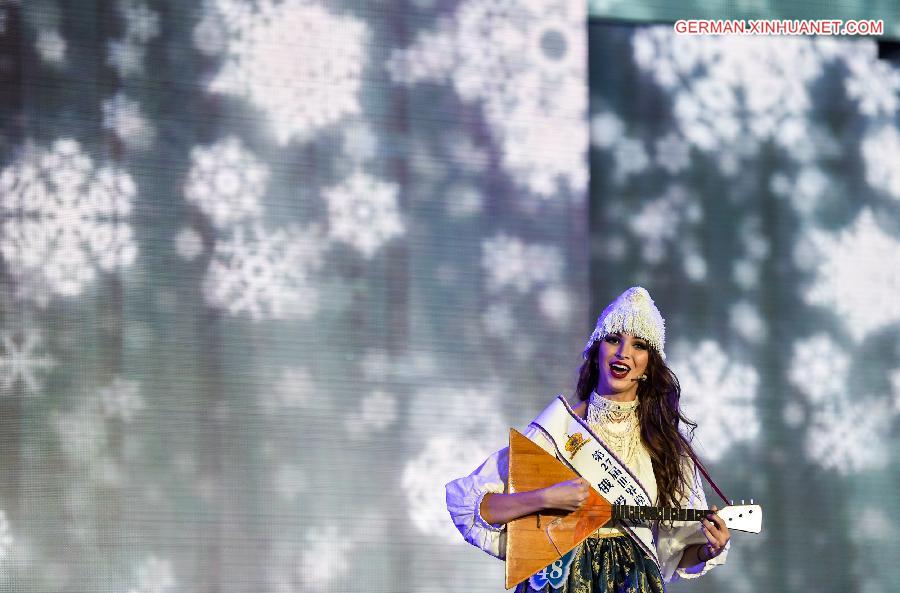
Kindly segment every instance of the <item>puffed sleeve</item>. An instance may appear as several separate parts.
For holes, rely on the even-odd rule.
[[[490,524],[481,516],[480,508],[483,497],[489,493],[505,493],[508,476],[508,446],[494,453],[469,475],[452,481],[446,484],[446,504],[454,524],[467,542],[500,559],[504,559],[506,551],[506,524]],[[530,426],[522,433],[537,443],[550,453],[553,447],[538,429]]]
[[[728,543],[720,555],[706,562],[690,568],[678,568],[684,551],[687,546],[694,544],[705,544],[707,541],[703,533],[702,523],[697,522],[675,522],[670,528],[663,525],[658,525],[656,536],[657,549],[662,577],[667,583],[683,578],[696,578],[706,573],[713,567],[725,563],[730,544]],[[682,502],[682,508],[701,509],[708,508],[706,498],[698,472],[691,462],[691,469],[694,477],[690,495],[688,500]]]

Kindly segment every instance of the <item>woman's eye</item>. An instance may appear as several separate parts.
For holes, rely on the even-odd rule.
[[[605,341],[610,344],[617,344],[619,341],[618,336],[609,335],[605,337]]]
[[[645,343],[639,342],[635,342],[634,345],[636,348],[645,350],[647,349],[647,345]]]

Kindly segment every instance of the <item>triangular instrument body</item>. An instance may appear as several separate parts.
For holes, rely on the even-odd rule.
[[[612,515],[612,506],[591,487],[588,501],[577,511],[573,512],[551,510],[518,518],[507,524],[506,573],[506,589],[511,588],[547,566],[580,543],[592,533],[609,522]],[[508,493],[531,491],[580,477],[575,472],[515,429],[510,429]]]

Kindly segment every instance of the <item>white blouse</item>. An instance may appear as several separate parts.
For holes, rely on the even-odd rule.
[[[500,559],[505,559],[506,533],[505,524],[495,525],[488,523],[480,516],[480,504],[487,493],[504,493],[508,478],[508,447],[494,453],[469,475],[452,481],[446,485],[446,501],[452,520],[467,542]],[[678,568],[683,552],[688,545],[707,543],[700,522],[675,522],[671,528],[656,524],[653,531],[662,577],[667,582],[683,578],[694,578],[703,575],[714,566],[725,563],[730,541],[720,555],[696,567],[688,568]],[[638,478],[652,498],[656,501],[657,489],[651,459],[642,443],[629,467]],[[694,478],[690,497],[681,503],[682,508],[708,509],[706,498],[698,474],[691,461],[691,468]],[[543,433],[530,424],[522,433],[555,457],[556,449]],[[618,532],[618,528],[601,528],[601,532]]]

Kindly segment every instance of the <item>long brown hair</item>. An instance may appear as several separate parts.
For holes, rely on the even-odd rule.
[[[685,470],[692,465],[686,462],[693,452],[688,438],[692,437],[697,424],[688,419],[680,410],[681,389],[678,379],[655,349],[648,346],[649,359],[646,371],[647,379],[639,383],[637,392],[639,403],[637,410],[642,440],[650,455],[657,485],[657,507],[679,507],[679,499],[686,499],[690,493],[693,476],[685,475]],[[592,345],[579,370],[575,393],[580,400],[586,401],[597,387],[599,376],[598,364],[600,345],[600,339]],[[682,423],[687,429],[684,437],[680,431]]]

